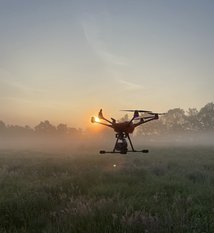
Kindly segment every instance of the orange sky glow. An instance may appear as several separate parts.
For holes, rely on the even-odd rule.
[[[53,124],[65,123],[69,126],[84,129],[91,126],[90,118],[98,113],[101,107],[107,118],[119,119],[125,115],[120,109],[144,109],[162,112],[179,107],[187,111],[189,107],[195,107],[199,109],[207,103],[214,100],[213,90],[214,82],[213,76],[214,54],[214,24],[214,3],[210,1],[135,1],[83,1],[30,1],[24,0],[20,2],[4,1],[0,3],[0,107],[0,119],[7,124],[15,124],[35,126],[41,121],[48,120]]]

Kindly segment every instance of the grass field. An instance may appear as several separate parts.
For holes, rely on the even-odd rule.
[[[131,232],[136,233],[203,233],[214,233],[214,148],[203,147],[185,148],[178,147],[176,148],[153,148],[149,154],[123,155],[99,155],[95,153],[78,154],[66,153],[49,153],[18,151],[0,151],[0,232],[13,232],[22,233],[26,232],[43,233],[90,233],[127,233]]]

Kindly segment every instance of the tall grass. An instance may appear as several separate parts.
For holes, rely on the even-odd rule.
[[[57,232],[64,233],[97,232],[156,233],[191,233],[214,232],[214,149],[205,147],[195,148],[153,148],[149,155],[138,154],[134,155],[110,155],[102,156],[95,154],[80,155],[76,156],[71,154],[54,154],[31,152],[0,151],[0,232],[13,232],[52,233]]]

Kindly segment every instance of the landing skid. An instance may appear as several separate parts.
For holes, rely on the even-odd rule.
[[[121,132],[116,134],[116,141],[115,145],[113,149],[113,151],[108,151],[102,150],[101,149],[100,154],[112,153],[111,154],[117,153],[118,154],[127,154],[129,152],[138,152],[147,153],[150,151],[146,149],[142,150],[135,150],[132,143],[128,133]],[[128,150],[128,145],[126,139],[127,138],[131,147],[131,150]]]
[[[150,151],[146,149],[142,150],[136,150],[132,151],[134,150],[129,150],[125,152],[115,151],[108,151],[102,150],[98,153],[103,154],[109,153],[114,154],[127,154],[129,152],[138,152],[147,153]]]

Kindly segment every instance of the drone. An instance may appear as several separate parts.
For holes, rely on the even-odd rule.
[[[108,151],[102,150],[101,149],[100,154],[111,153],[115,153],[126,154],[129,152],[140,152],[147,153],[150,151],[146,149],[142,150],[136,150],[134,149],[130,136],[128,135],[134,132],[135,128],[150,121],[159,119],[159,115],[163,115],[166,113],[155,113],[151,111],[143,110],[122,110],[120,111],[133,112],[133,116],[130,121],[118,122],[113,118],[111,118],[111,120],[106,119],[103,115],[102,110],[101,108],[98,114],[98,117],[91,117],[91,122],[99,124],[112,128],[116,133],[115,138],[116,136],[116,141],[114,147],[112,151]],[[128,149],[128,147],[127,138],[131,147],[131,150]]]

